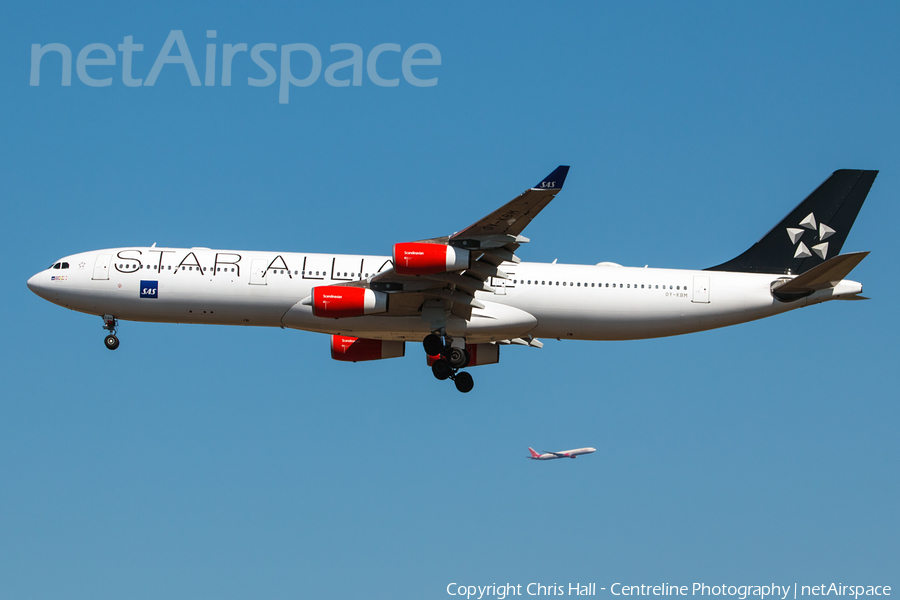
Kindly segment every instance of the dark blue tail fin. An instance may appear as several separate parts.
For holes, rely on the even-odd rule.
[[[827,259],[838,255],[878,172],[874,170],[837,170],[803,201],[784,219],[748,250],[728,262],[712,267],[706,270],[781,274],[800,274],[823,263]]]

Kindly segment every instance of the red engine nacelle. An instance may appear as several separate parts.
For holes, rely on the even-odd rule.
[[[339,335],[331,335],[331,355],[334,360],[354,362],[383,359],[405,356],[405,343],[401,341],[392,341],[361,338]]]
[[[495,364],[499,362],[499,344],[482,343],[480,344],[466,344],[465,348],[469,355],[470,363],[466,366],[475,366],[491,364]],[[434,361],[438,359],[440,355],[427,355],[427,362],[428,366],[432,365]]]
[[[341,318],[382,313],[387,311],[387,295],[381,292],[377,292],[366,288],[343,286],[318,286],[312,289],[312,311],[315,316],[327,318]]]
[[[406,275],[425,275],[464,270],[469,267],[469,251],[442,244],[418,242],[412,243],[398,243],[393,246],[393,260],[395,273]]]

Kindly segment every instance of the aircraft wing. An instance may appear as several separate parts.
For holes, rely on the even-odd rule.
[[[503,263],[519,263],[515,252],[521,244],[530,241],[520,234],[525,228],[562,188],[568,172],[569,166],[559,166],[552,173],[505,205],[460,231],[444,237],[421,240],[417,243],[440,244],[470,252],[471,259],[464,270],[422,275],[403,275],[392,269],[381,273],[366,281],[356,282],[349,285],[360,285],[391,294],[388,315],[405,316],[419,314],[425,319],[432,314],[438,321],[448,309],[452,314],[467,320],[471,319],[473,308],[485,308],[474,296],[476,291],[494,292],[495,288],[490,285],[491,279],[508,279],[508,275],[498,267]],[[527,340],[521,343],[533,345]]]
[[[569,169],[569,166],[560,166],[534,187],[527,190],[505,205],[461,231],[449,236],[450,240],[458,242],[461,247],[480,247],[480,243],[494,241],[494,236],[518,236],[538,213],[545,207],[562,188]]]

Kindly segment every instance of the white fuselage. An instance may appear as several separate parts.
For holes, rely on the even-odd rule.
[[[136,321],[287,327],[324,333],[393,340],[420,340],[430,333],[430,323],[417,316],[371,315],[338,319],[315,317],[310,306],[301,304],[315,286],[332,285],[366,279],[391,268],[390,256],[371,256],[135,247],[100,250],[73,255],[61,260],[68,268],[51,268],[34,275],[27,284],[38,296],[76,311]],[[593,340],[618,340],[662,337],[711,329],[754,320],[808,305],[860,293],[862,285],[846,280],[832,288],[786,304],[774,298],[769,288],[777,275],[762,274],[622,267],[615,265],[570,265],[521,262],[500,265],[510,279],[492,278],[488,283],[496,291],[475,293],[484,308],[475,308],[469,321],[451,315],[447,325],[447,335],[463,336],[470,344],[523,337]]]

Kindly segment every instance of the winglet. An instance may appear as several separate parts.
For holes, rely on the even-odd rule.
[[[528,449],[531,455],[530,459],[531,458],[537,458],[541,456],[540,454],[536,452],[533,448],[529,447]]]
[[[561,165],[531,189],[539,189],[543,190],[552,189],[558,190],[562,188],[570,167],[568,166]]]

